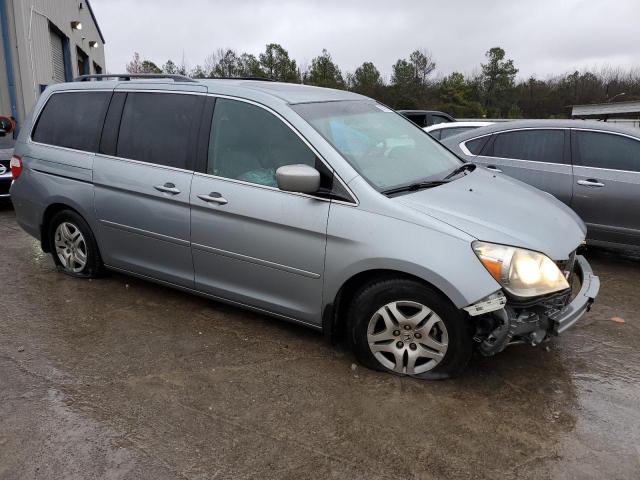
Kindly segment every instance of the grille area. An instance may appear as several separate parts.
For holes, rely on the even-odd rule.
[[[563,273],[568,281],[573,273],[575,265],[576,250],[574,250],[569,256],[568,260],[558,261],[555,262],[558,267]]]

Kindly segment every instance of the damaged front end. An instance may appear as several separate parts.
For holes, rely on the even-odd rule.
[[[531,299],[520,299],[500,291],[464,309],[475,321],[474,339],[480,352],[484,355],[489,356],[500,352],[510,345],[523,343],[535,346],[541,343],[550,336],[562,333],[574,324],[589,310],[599,291],[599,280],[584,257],[579,255],[572,255],[571,260],[558,266],[562,268],[567,278],[575,279],[580,285],[579,289],[569,288],[563,291]]]

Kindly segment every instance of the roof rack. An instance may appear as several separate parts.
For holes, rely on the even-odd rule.
[[[218,80],[252,80],[257,81],[274,82],[276,81],[270,78],[269,78],[253,76],[236,76],[232,77],[215,77],[209,78],[207,79]]]
[[[75,78],[74,81],[77,82],[89,81],[93,79],[100,80],[110,78],[116,78],[123,81],[129,81],[132,79],[170,79],[176,82],[195,82],[197,81],[187,76],[170,74],[131,74],[127,73],[125,74],[100,74],[82,75]]]

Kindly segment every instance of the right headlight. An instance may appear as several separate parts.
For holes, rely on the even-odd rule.
[[[486,242],[476,241],[472,243],[474,251],[489,273],[510,293],[519,297],[533,297],[564,290],[569,288],[568,281],[555,263],[545,255],[535,251]]]

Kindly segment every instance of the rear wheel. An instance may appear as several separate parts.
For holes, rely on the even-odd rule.
[[[79,214],[71,210],[64,210],[55,214],[50,223],[49,234],[49,243],[54,261],[59,270],[71,276],[87,278],[94,278],[102,274],[103,266],[95,239],[88,224]]]
[[[419,282],[408,279],[391,279],[377,282],[366,286],[357,293],[349,310],[351,341],[359,361],[370,368],[426,379],[439,379],[451,377],[462,371],[468,362],[472,351],[472,338],[461,312],[438,292]]]

